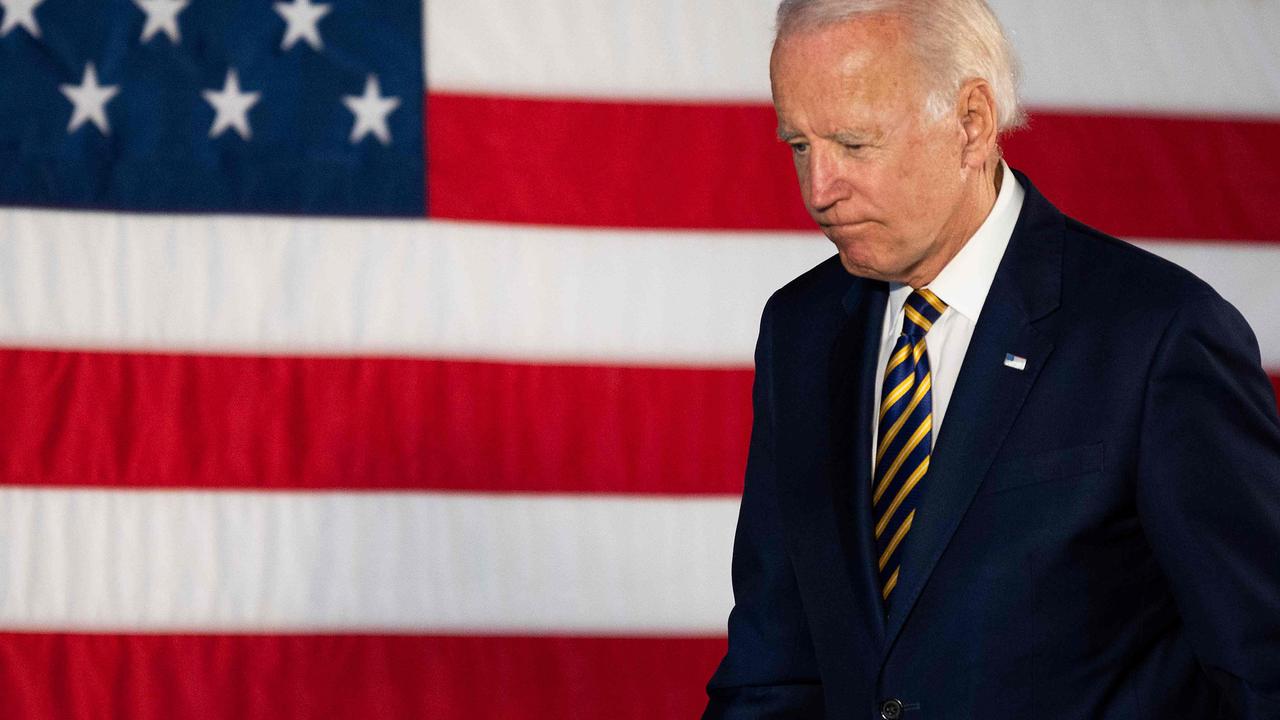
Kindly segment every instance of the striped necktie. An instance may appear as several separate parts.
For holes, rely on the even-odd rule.
[[[880,409],[878,440],[872,496],[872,516],[876,519],[875,534],[878,551],[878,572],[886,613],[890,605],[892,593],[899,579],[902,542],[911,529],[921,492],[918,487],[928,470],[932,443],[932,427],[931,376],[924,337],[947,307],[935,294],[925,288],[911,293],[904,306],[903,328],[886,367]]]

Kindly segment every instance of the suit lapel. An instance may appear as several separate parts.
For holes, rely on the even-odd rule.
[[[875,401],[875,383],[882,322],[888,295],[887,284],[858,281],[843,300],[849,318],[833,349],[831,364],[833,449],[836,459],[831,479],[838,530],[849,568],[859,614],[870,619],[876,637],[883,645],[884,619],[874,562],[876,555],[870,506],[871,470],[871,424]]]
[[[883,614],[871,579],[870,512],[855,489],[871,481],[863,466],[869,462],[865,445],[871,429],[860,418],[874,401],[866,390],[873,385],[879,331],[887,295],[885,284],[852,278],[837,265],[828,274],[829,292],[814,292],[820,303],[800,310],[801,322],[775,325],[775,344],[788,350],[778,354],[776,440],[780,506],[796,536],[793,551],[798,575],[806,581],[806,603],[838,611],[817,613],[810,620],[816,646],[826,646],[829,658],[843,658],[840,675],[853,679],[874,678],[879,668],[884,634]]]
[[[903,567],[886,627],[885,654],[890,650],[920,594],[959,525],[1053,347],[1050,336],[1035,324],[1057,307],[1061,284],[1062,216],[1019,174],[1026,193],[1023,209],[971,339],[943,425],[935,445],[919,508],[919,519],[903,546]],[[1024,370],[1007,367],[1003,361],[1009,352],[1027,359]]]

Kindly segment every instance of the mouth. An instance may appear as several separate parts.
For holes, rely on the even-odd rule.
[[[846,228],[855,227],[868,224],[872,221],[868,220],[857,220],[855,221],[827,222],[818,221],[818,225],[823,229],[834,228]]]
[[[820,223],[818,224],[823,233],[830,237],[836,235],[844,235],[858,232],[873,223],[870,221],[856,221],[852,222]]]

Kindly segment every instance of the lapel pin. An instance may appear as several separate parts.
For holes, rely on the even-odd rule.
[[[1004,365],[1019,371],[1025,371],[1027,364],[1027,359],[1023,357],[1009,353],[1005,355]]]

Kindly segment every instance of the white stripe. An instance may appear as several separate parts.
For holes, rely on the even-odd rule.
[[[832,252],[821,236],[560,229],[439,222],[208,216],[181,217],[1,210],[0,229],[0,345],[266,353],[399,354],[429,356],[648,363],[749,364],[760,312],[770,292]]]
[[[768,100],[768,59],[776,0],[654,0],[650,2],[568,2],[561,0],[426,2],[426,73],[433,90],[587,97]],[[1261,115],[1280,115],[1280,3],[1251,0],[1189,0],[1171,5],[1167,0],[1119,0],[1112,2],[1064,2],[1060,0],[997,0],[991,3],[1008,29],[1025,68],[1024,96],[1032,106]]]
[[[362,354],[650,364],[750,365],[762,305],[772,291],[832,253],[830,243],[815,234],[598,230],[437,222],[206,216],[180,217],[0,209],[0,345],[210,352]],[[1280,264],[1280,244],[1146,242],[1140,244],[1177,262],[1209,281],[1242,311],[1258,335],[1266,366],[1280,370],[1280,296],[1273,279]]]
[[[1025,100],[1032,106],[1150,111],[1189,114],[1280,116],[1280,3],[1249,0],[1095,0],[1091,2],[1063,2],[1059,0],[997,0],[992,3],[1009,32],[1024,69]]]
[[[0,628],[18,629],[182,631],[438,631],[722,634],[732,601],[729,573],[732,537],[738,502],[734,499],[652,499],[414,494],[269,493],[12,489],[0,490]]]
[[[430,90],[520,94],[654,98],[767,98],[771,22],[777,0],[654,0],[617,2],[549,0],[468,0],[425,3],[425,72]]]

